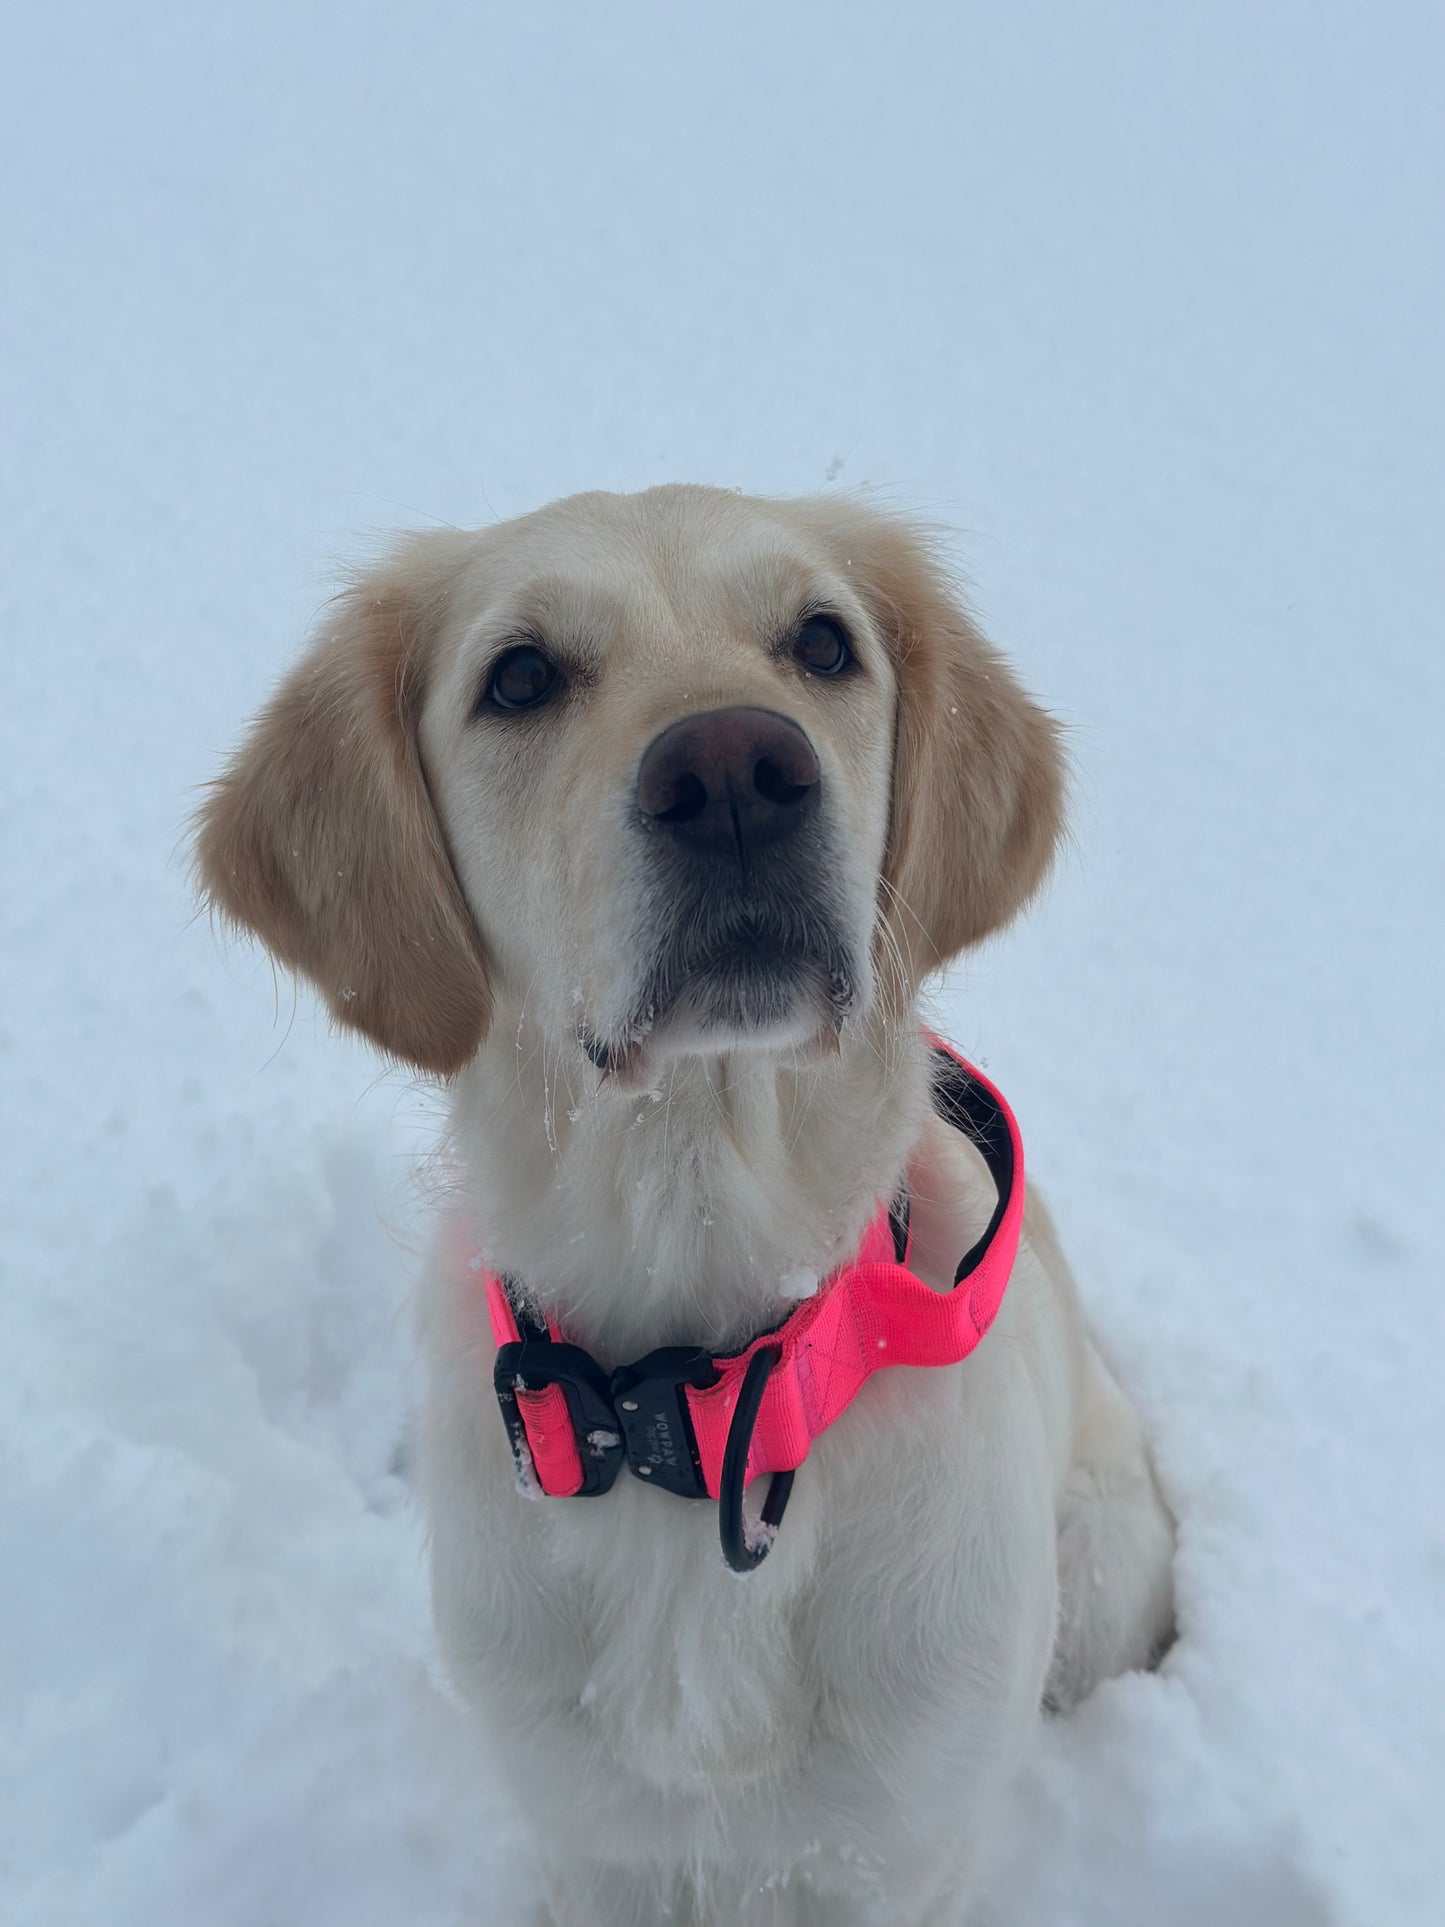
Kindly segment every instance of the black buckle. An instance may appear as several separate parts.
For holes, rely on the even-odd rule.
[[[708,1353],[685,1347],[660,1348],[607,1377],[586,1351],[539,1334],[500,1347],[494,1369],[494,1385],[520,1475],[531,1466],[531,1451],[516,1394],[519,1386],[533,1391],[555,1384],[563,1389],[582,1467],[583,1482],[576,1496],[593,1496],[610,1490],[624,1462],[646,1483],[688,1499],[708,1497],[684,1388],[704,1389],[718,1381],[716,1366]],[[748,1453],[766,1381],[782,1355],[780,1346],[761,1347],[750,1361],[729,1428],[720,1480],[719,1527],[723,1554],[732,1569],[746,1574],[764,1561],[783,1515],[794,1479],[792,1471],[773,1474],[751,1544],[745,1531],[742,1506]]]
[[[717,1380],[711,1357],[695,1348],[661,1348],[608,1377],[585,1350],[540,1335],[505,1345],[498,1352],[494,1370],[494,1386],[519,1468],[529,1463],[530,1449],[516,1391],[518,1384],[533,1390],[554,1384],[563,1389],[583,1471],[583,1483],[576,1496],[593,1496],[610,1490],[624,1461],[645,1482],[689,1499],[708,1496],[683,1387],[704,1388]]]
[[[582,1466],[583,1482],[576,1496],[593,1496],[610,1490],[627,1454],[609,1393],[609,1379],[583,1349],[541,1337],[508,1343],[499,1349],[494,1368],[494,1386],[519,1470],[531,1465],[531,1453],[516,1393],[519,1384],[532,1391],[554,1383],[563,1389]]]
[[[707,1494],[684,1387],[702,1389],[716,1382],[717,1371],[709,1355],[693,1347],[660,1348],[611,1375],[610,1394],[617,1423],[621,1426],[630,1469],[640,1478],[684,1498],[705,1498]]]

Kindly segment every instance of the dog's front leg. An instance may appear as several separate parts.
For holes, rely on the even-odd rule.
[[[543,1867],[543,1886],[546,1900],[543,1918],[544,1927],[663,1927],[695,1919],[693,1913],[679,1911],[677,1885],[652,1868],[634,1869],[550,1855]]]
[[[758,1869],[703,1867],[685,1873],[670,1869],[624,1867],[553,1860],[544,1878],[550,1899],[540,1927],[881,1927],[904,1927],[917,1916],[897,1912],[876,1882],[849,1877],[847,1868],[834,1868],[835,1880],[816,1864],[772,1874]],[[955,1912],[929,1912],[918,1927],[953,1927]],[[947,1905],[956,1911],[961,1887],[950,1884]]]
[[[637,1867],[553,1859],[543,1874],[549,1901],[547,1927],[766,1927],[804,1927],[796,1911],[783,1911],[784,1895],[773,1892],[766,1913],[749,1908],[739,1880],[704,1869],[689,1877],[672,1868]]]

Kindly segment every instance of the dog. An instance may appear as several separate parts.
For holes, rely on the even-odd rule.
[[[1172,1528],[1137,1417],[1088,1336],[1065,1258],[1037,1193],[1013,1200],[1006,1288],[954,1363],[862,1362],[860,1381],[766,1496],[737,1407],[768,1395],[731,1384],[726,1469],[707,1489],[697,1439],[715,1361],[784,1353],[846,1273],[951,1308],[968,1253],[997,1239],[1010,1160],[998,1094],[983,1099],[997,1151],[938,1097],[985,1088],[921,1029],[919,995],[930,973],[1008,924],[1041,888],[1061,835],[1066,780],[1058,730],[972,623],[926,530],[851,498],[775,500],[679,486],[576,496],[484,532],[417,532],[353,579],[201,808],[196,849],[205,897],[319,990],[338,1023],[450,1088],[455,1192],[419,1295],[426,1382],[420,1454],[439,1640],[536,1837],[543,1917],[561,1927],[940,1925],[959,1918],[997,1806],[1044,1706],[1067,1710],[1107,1676],[1153,1663],[1172,1635]],[[619,1383],[647,1386],[655,1407],[644,1442],[625,1437]],[[854,1262],[879,1225],[896,1235],[891,1270]],[[599,1487],[558,1497],[557,1464]],[[659,1348],[673,1365],[607,1376]]]

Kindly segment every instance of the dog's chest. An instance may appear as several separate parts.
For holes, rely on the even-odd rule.
[[[703,1789],[723,1773],[736,1785],[773,1770],[808,1730],[820,1680],[810,1658],[801,1605],[806,1543],[795,1543],[776,1570],[742,1578],[723,1567],[712,1507],[625,1483],[600,1505],[548,1520],[553,1583],[561,1582],[578,1636],[574,1661],[575,1715],[591,1743],[602,1747],[625,1772],[647,1786],[676,1793]],[[799,1541],[810,1537],[801,1518]]]

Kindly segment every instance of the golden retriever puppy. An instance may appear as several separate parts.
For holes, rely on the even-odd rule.
[[[450,1087],[458,1189],[421,1291],[420,1326],[428,1374],[422,1463],[439,1631],[456,1684],[478,1711],[536,1837],[548,1917],[562,1927],[949,1922],[957,1917],[999,1791],[1027,1745],[1042,1701],[1069,1706],[1107,1674],[1148,1663],[1170,1631],[1172,1531],[1134,1414],[1086,1336],[1070,1274],[1039,1200],[1023,1201],[1019,1140],[1000,1096],[921,1030],[915,1002],[926,975],[1013,918],[1045,878],[1061,827],[1063,772],[1055,728],[973,626],[919,529],[845,498],[775,501],[669,486],[633,496],[584,494],[483,532],[413,534],[348,589],[203,806],[197,856],[209,900],[320,990],[338,1021]]]

